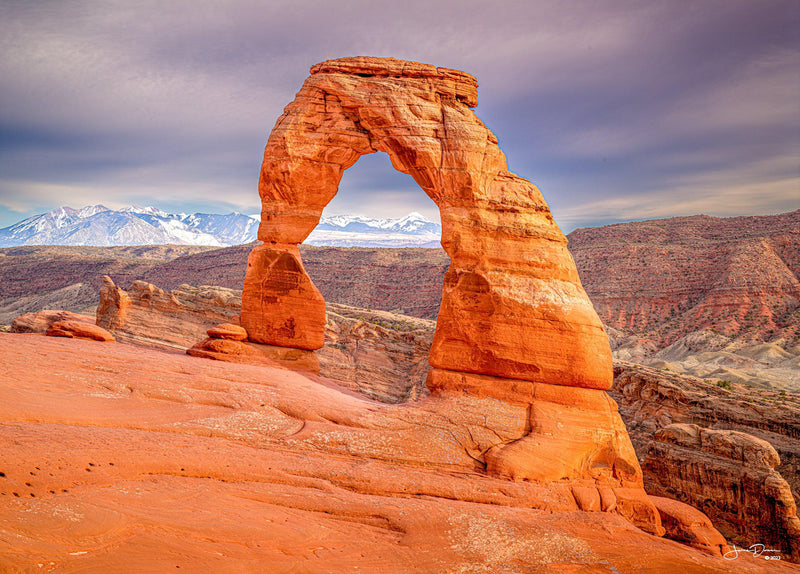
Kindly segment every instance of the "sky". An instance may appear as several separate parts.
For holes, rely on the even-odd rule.
[[[496,135],[513,171],[538,185],[563,231],[621,221],[699,214],[725,216],[780,213],[800,208],[800,4],[797,0],[577,1],[366,0],[288,1],[127,0],[123,1],[0,0],[0,228],[62,205],[155,206],[170,212],[259,213],[258,176],[266,138],[278,117],[297,92],[313,64],[328,59],[355,55],[390,56],[464,70],[476,76],[480,85],[477,115]],[[339,192],[324,214],[355,213],[376,217],[400,217],[413,210],[438,221],[436,207],[408,176],[394,171],[384,153],[365,156],[344,174]]]

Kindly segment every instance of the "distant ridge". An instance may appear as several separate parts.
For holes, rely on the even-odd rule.
[[[100,204],[81,208],[61,207],[44,214],[34,216],[0,230],[0,247],[11,247],[27,245],[112,246],[176,244],[222,247],[249,243],[257,239],[258,218],[233,212],[229,214],[187,213],[172,214],[153,207],[128,206],[115,211]],[[413,212],[401,218],[374,219],[358,215],[339,215],[323,218],[305,243],[312,245],[378,247],[438,247],[441,234],[441,226],[418,213]]]

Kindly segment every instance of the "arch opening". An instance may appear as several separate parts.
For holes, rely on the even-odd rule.
[[[300,248],[303,264],[311,280],[319,289],[326,303],[325,344],[316,352],[320,363],[320,373],[377,400],[393,403],[411,401],[427,395],[426,378],[430,367],[428,359],[441,299],[444,275],[450,263],[439,242],[440,234],[430,230],[440,227],[439,209],[411,177],[394,169],[386,152],[363,155],[344,172],[336,194],[323,210],[320,222]],[[424,211],[430,223],[413,216]],[[346,275],[330,272],[337,268],[348,270]]]

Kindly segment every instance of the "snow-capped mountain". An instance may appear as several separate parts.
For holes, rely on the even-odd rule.
[[[217,246],[224,246],[250,242],[255,239],[258,223],[256,219],[236,213],[225,215],[195,213],[191,214],[170,214],[153,207],[127,207],[115,211],[100,205],[94,205],[77,210],[69,207],[61,207],[50,212],[29,218],[9,227],[0,230],[0,247],[27,245],[82,245],[91,246],[181,244]]]
[[[171,214],[154,207],[129,207],[113,210],[100,205],[77,209],[62,207],[41,215],[33,216],[14,225],[0,230],[0,248],[24,245],[76,245],[95,246],[177,244],[224,246],[248,243],[255,240],[259,223],[258,218],[238,213],[222,214],[186,213]],[[441,226],[414,212],[404,217],[395,219],[378,219],[355,215],[339,215],[323,218],[305,243],[313,245],[381,247],[439,247]]]
[[[413,212],[404,217],[395,219],[377,219],[356,215],[338,215],[327,217],[322,217],[318,225],[305,241],[306,244],[336,246],[389,247],[438,247],[441,236],[441,226],[418,213]]]

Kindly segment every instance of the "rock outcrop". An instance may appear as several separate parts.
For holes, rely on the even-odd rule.
[[[657,431],[643,464],[649,493],[681,500],[699,509],[711,518],[714,524],[727,538],[746,547],[756,543],[780,550],[785,558],[797,561],[800,556],[800,520],[797,516],[796,506],[788,484],[775,469],[780,461],[778,454],[768,442],[738,431],[708,429],[689,424],[671,424]]]
[[[428,360],[435,325],[433,321],[380,311],[367,310],[327,302],[327,319],[325,329],[325,346],[317,352],[321,367],[321,374],[341,382],[350,388],[379,401],[393,403],[412,401],[427,395],[426,379],[430,368]]]
[[[716,530],[708,517],[694,507],[669,498],[650,496],[650,500],[654,503],[660,514],[662,525],[666,531],[665,537],[699,548],[715,556],[723,556],[728,553],[730,549],[724,537]]]
[[[210,251],[211,247],[166,245],[150,246],[84,247],[56,245],[40,245],[0,248],[0,317],[0,324],[5,324],[20,315],[45,309],[58,309],[83,314],[94,310],[103,275],[109,275],[118,283],[128,285],[132,280],[146,278],[148,271],[182,255]],[[245,256],[239,261],[243,276]],[[237,286],[241,288],[241,277]]]
[[[209,337],[187,349],[187,354],[192,356],[211,359],[252,364],[260,364],[317,374],[321,371],[317,355],[306,350],[251,343],[247,339],[247,333],[241,326],[225,323],[206,330]]]
[[[238,325],[230,323],[223,323],[208,330],[207,333],[210,338],[235,341],[247,341],[247,333],[245,329]]]
[[[800,494],[800,407],[800,400],[791,395],[752,389],[737,386],[730,390],[698,378],[618,361],[614,362],[615,375],[614,385],[609,392],[617,402],[640,461],[644,460],[658,430],[673,423],[697,424],[702,427],[724,430],[736,430],[766,441],[776,449],[781,461],[777,469],[790,484],[796,499]]]
[[[578,229],[569,234],[570,246],[586,289],[605,325],[653,340],[659,349],[699,329],[715,330],[724,335],[753,341],[769,341],[781,338],[800,342],[800,210],[778,215],[719,218],[704,215],[618,224],[595,228]]]
[[[610,394],[617,402],[644,471],[644,481],[648,492],[687,502],[707,513],[717,528],[732,542],[744,547],[769,541],[783,551],[785,560],[798,560],[794,522],[781,517],[793,516],[800,484],[800,400],[775,392],[754,391],[738,384],[730,390],[697,378],[627,363],[615,361],[615,382]],[[708,451],[708,445],[721,442],[703,442],[701,437],[723,437],[734,431],[737,440],[750,451],[763,453],[749,457],[747,466],[740,461],[745,454],[735,455],[733,446],[722,454]],[[667,439],[665,432],[676,424],[698,429],[691,440]],[[781,522],[786,524],[778,534],[775,529]],[[745,520],[746,512],[758,518]]]
[[[128,311],[131,305],[131,300],[129,295],[114,283],[112,279],[108,276],[103,276],[102,280],[103,282],[100,292],[100,300],[96,310],[96,324],[112,330],[117,330],[128,324]]]
[[[127,293],[108,279],[102,291],[97,313],[100,324],[113,331],[119,340],[154,347],[188,350],[194,356],[237,362],[264,364],[317,372],[367,396],[389,403],[407,402],[428,394],[425,382],[430,367],[427,360],[434,329],[432,321],[385,312],[361,309],[329,302],[325,330],[325,346],[315,354],[303,350],[257,344],[246,341],[247,333],[238,323],[240,291],[210,286],[194,287],[186,285],[168,292],[141,281],[134,282]]]
[[[242,297],[241,322],[251,343],[310,352],[323,347],[325,336],[325,301],[305,271],[298,247],[318,223],[323,209],[335,196],[342,173],[366,153],[387,152],[395,168],[412,176],[440,209],[443,233],[442,244],[450,259],[428,362],[435,368],[426,375],[432,398],[454,406],[473,401],[486,422],[483,431],[470,432],[464,450],[490,475],[568,488],[581,509],[619,513],[648,532],[663,535],[659,514],[643,491],[641,470],[615,404],[604,391],[612,384],[611,353],[606,333],[582,287],[564,238],[537,187],[509,171],[495,137],[470,109],[477,106],[477,81],[463,72],[389,58],[346,58],[319,63],[277,122],[266,144],[259,185],[262,213],[257,245],[249,255]],[[213,337],[199,346],[213,345]]]
[[[205,336],[207,330],[217,324],[230,322],[237,323],[241,302],[240,292],[219,287],[182,285],[173,291],[165,291],[149,283],[140,280],[134,281],[126,292],[116,285],[109,277],[105,277],[97,312],[97,324],[114,333],[119,341],[130,342],[158,347],[170,347],[183,350]]]
[[[91,324],[95,323],[94,317],[83,315],[61,310],[44,310],[39,312],[28,313],[18,316],[12,321],[11,330],[12,333],[45,333],[50,327],[54,323],[61,321],[81,322]]]
[[[322,347],[325,318],[322,298],[307,276],[296,247],[317,225],[323,209],[336,193],[343,172],[363,155],[380,151],[388,153],[395,168],[410,175],[440,208],[443,230],[442,243],[451,260],[429,362],[436,368],[551,384],[606,389],[611,383],[610,352],[605,332],[581,286],[565,241],[538,189],[509,171],[496,139],[469,108],[477,106],[477,82],[464,72],[387,58],[346,58],[317,64],[292,103],[287,106],[267,141],[259,186],[262,205],[262,218],[258,238],[264,243],[251,251],[243,294],[242,323],[253,342],[311,350]]]
[[[106,330],[96,325],[82,321],[63,320],[52,323],[45,332],[45,336],[73,338],[92,340],[103,342],[111,342],[115,341],[114,336]]]

